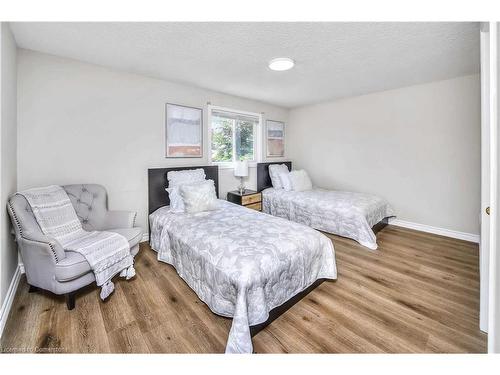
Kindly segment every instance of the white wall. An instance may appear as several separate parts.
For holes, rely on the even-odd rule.
[[[480,192],[480,84],[479,74],[366,95],[347,99],[298,108],[290,111],[288,131],[289,155],[298,167],[307,169],[316,185],[328,188],[374,193],[386,198],[394,206],[399,219],[472,234],[479,234]]]
[[[1,183],[0,188],[0,232],[1,243],[0,260],[0,307],[4,300],[18,263],[17,248],[10,232],[10,220],[6,207],[8,196],[16,191],[17,183],[17,111],[16,107],[17,95],[17,84],[16,45],[8,24],[1,22],[1,53],[0,64],[1,68],[0,89],[1,102],[0,107],[1,116],[0,139],[1,143],[0,164]]]
[[[139,223],[147,230],[147,168],[162,167],[184,165],[207,165],[208,143],[206,103],[253,112],[264,112],[264,118],[287,121],[288,110],[283,108],[245,99],[169,82],[121,72],[93,65],[26,50],[18,50],[18,93],[19,138],[18,185],[20,189],[51,184],[88,183],[101,183],[108,189],[111,209],[129,209],[137,211]],[[167,102],[204,108],[204,157],[199,159],[164,159],[164,107]],[[225,198],[226,192],[237,187],[239,181],[232,176],[233,171],[228,169],[220,171],[220,195]],[[256,187],[256,172],[253,168],[247,186]]]

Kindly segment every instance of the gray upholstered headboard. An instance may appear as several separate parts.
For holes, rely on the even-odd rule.
[[[292,161],[281,161],[277,162],[259,163],[257,165],[257,191],[260,192],[265,189],[272,187],[271,179],[269,173],[269,165],[276,164],[285,164],[291,172],[292,168]]]
[[[192,170],[201,168],[205,171],[206,179],[211,179],[214,181],[217,197],[219,196],[218,175],[218,166],[188,166],[190,167],[158,168],[148,169],[148,216],[153,212],[159,208],[170,204],[169,197],[167,191],[165,190],[168,186],[167,173],[171,171]]]

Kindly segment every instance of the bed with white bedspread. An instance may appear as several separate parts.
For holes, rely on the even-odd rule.
[[[388,202],[381,197],[372,194],[322,189],[314,186],[306,170],[292,170],[292,162],[287,161],[257,163],[257,191],[262,192],[262,202],[263,212],[292,221],[303,224],[318,230],[353,239],[362,245],[373,250],[377,249],[376,235],[373,229],[378,230],[388,224],[388,218],[395,216],[392,208]]]
[[[326,236],[308,227],[279,218],[254,211],[219,199],[217,210],[195,213],[172,213],[169,206],[159,207],[150,216],[150,245],[157,252],[159,260],[173,265],[180,276],[215,313],[233,319],[226,347],[226,353],[251,353],[253,349],[249,327],[264,322],[268,319],[270,310],[281,305],[319,279],[336,279],[337,274],[333,244]]]
[[[394,212],[388,202],[381,197],[371,194],[330,190],[315,188],[305,191],[288,191],[281,189],[269,188],[262,191],[263,211],[269,214],[309,226],[315,229],[353,239],[362,245],[371,249],[377,249],[376,235],[371,227],[388,217],[394,216]]]

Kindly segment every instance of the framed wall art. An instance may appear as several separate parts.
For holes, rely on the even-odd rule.
[[[170,158],[199,158],[203,157],[203,110],[199,108],[167,103],[165,107],[166,114],[165,117],[165,136],[166,138],[165,157]]]
[[[271,120],[266,120],[266,143],[267,157],[283,157],[285,149],[285,126],[284,122],[277,121]]]

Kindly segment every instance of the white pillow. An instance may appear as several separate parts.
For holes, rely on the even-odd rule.
[[[291,191],[292,189],[292,187],[291,182],[289,177],[290,173],[280,173],[279,175],[279,179],[284,190],[287,191]]]
[[[166,189],[165,189],[168,193],[169,194],[170,206],[170,211],[174,213],[181,213],[185,211],[184,201],[183,200],[181,194],[180,196],[179,186],[174,186],[176,187],[170,187]]]
[[[214,210],[217,208],[217,200],[214,182],[213,180],[208,180],[201,183],[193,184],[184,184],[179,187],[180,194],[184,202],[185,212],[192,213]]]
[[[269,173],[273,187],[276,189],[282,189],[283,187],[278,174],[285,173],[285,174],[289,173],[288,167],[284,164],[272,164],[268,166],[269,170]]]
[[[292,190],[295,191],[302,191],[311,190],[312,188],[312,183],[306,171],[304,170],[296,170],[289,173],[289,179],[291,183]]]
[[[190,170],[172,171],[168,172],[167,177],[169,183],[168,186],[169,188],[182,185],[183,184],[188,184],[205,181],[205,173],[203,169],[199,168],[199,169]]]

